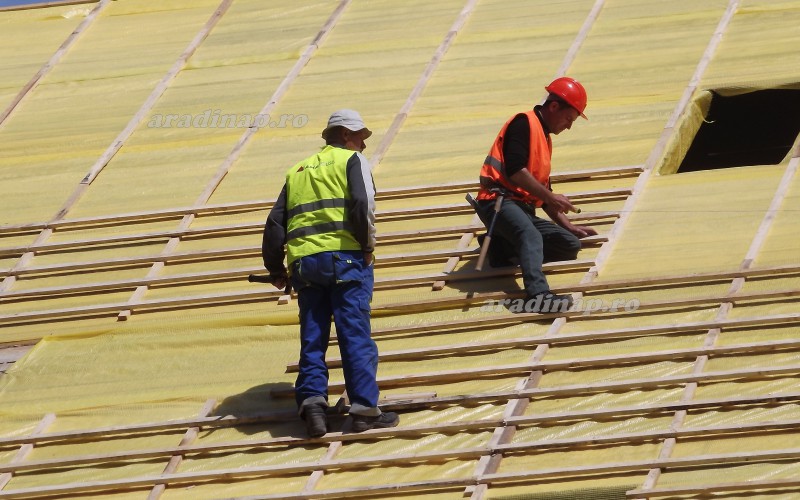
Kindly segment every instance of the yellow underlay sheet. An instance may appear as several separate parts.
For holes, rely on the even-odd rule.
[[[252,0],[118,0],[108,4],[0,126],[0,347],[36,344],[0,378],[0,493],[86,498],[206,499],[271,495],[369,496],[379,498],[457,499],[472,495],[496,499],[618,499],[643,486],[713,491],[721,483],[796,480],[799,451],[797,378],[800,371],[800,244],[796,222],[800,202],[797,145],[780,163],[674,174],[707,112],[712,92],[732,93],[771,88],[798,88],[799,0],[742,0],[725,26],[729,0],[483,1],[300,0],[289,3]],[[297,300],[266,284],[248,283],[248,274],[263,274],[261,230],[289,167],[318,150],[329,113],[345,106],[359,110],[373,134],[366,148],[378,190],[376,285],[372,306],[372,331],[381,355],[378,373],[382,402],[400,412],[400,428],[353,436],[346,415],[330,415],[330,436],[309,442],[292,398],[299,341]],[[590,95],[585,119],[553,138],[553,190],[571,196],[583,212],[570,216],[597,230],[572,263],[546,263],[547,283],[557,292],[574,293],[575,307],[566,315],[515,314],[525,284],[517,267],[476,271],[481,224],[463,197],[477,192],[479,167],[503,122],[543,100],[545,84],[562,73],[579,78]],[[0,12],[0,113],[50,58],[96,4]],[[343,373],[337,342],[329,347],[331,406],[343,396]],[[778,486],[775,491],[733,491],[725,497],[791,500],[797,487]],[[130,123],[130,134],[91,183],[80,183]],[[170,85],[151,103],[147,98],[165,77]],[[221,16],[206,37],[199,36],[219,9]],[[68,441],[53,433],[91,433]]]

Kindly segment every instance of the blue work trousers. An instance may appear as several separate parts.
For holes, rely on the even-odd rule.
[[[351,404],[351,413],[370,414],[377,411],[379,391],[376,379],[378,360],[377,346],[371,337],[370,318],[370,304],[374,282],[373,266],[366,266],[362,251],[336,251],[319,253],[303,257],[292,263],[291,283],[298,295],[301,343],[299,371],[295,386],[295,392],[298,408],[302,409],[303,402],[309,399],[327,401],[329,376],[325,356],[329,344],[332,318],[335,324],[346,388]]]
[[[494,233],[491,245],[509,245],[519,259],[526,295],[531,296],[549,291],[549,286],[542,269],[542,264],[546,262],[571,260],[575,259],[581,248],[581,240],[565,229],[549,220],[536,217],[534,208],[524,203],[506,198],[503,202],[494,227]],[[494,215],[494,200],[479,202],[480,209],[479,216],[488,228]]]

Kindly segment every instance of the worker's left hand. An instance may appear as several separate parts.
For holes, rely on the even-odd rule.
[[[587,226],[581,226],[573,225],[567,229],[573,234],[579,238],[583,238],[589,236],[597,235],[597,231],[591,227]]]

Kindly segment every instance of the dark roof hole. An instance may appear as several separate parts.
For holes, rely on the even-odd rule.
[[[768,89],[736,95],[725,96],[712,92],[713,96],[708,113],[677,172],[683,172],[755,165],[778,164],[783,160],[793,145],[800,131],[800,90],[786,89]]]

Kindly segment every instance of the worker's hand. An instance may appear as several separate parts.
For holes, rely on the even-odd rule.
[[[560,194],[555,193],[551,193],[551,194],[548,200],[545,201],[548,207],[554,210],[559,213],[577,212],[577,208],[572,204],[567,196]]]
[[[270,275],[271,283],[277,288],[282,290],[286,288],[288,281],[288,275],[284,273],[285,274],[278,274]]]
[[[371,252],[364,252],[364,261],[367,267],[373,264],[374,260],[374,254]]]
[[[583,238],[588,236],[597,235],[597,231],[591,227],[587,226],[583,226],[571,225],[571,227],[567,228],[570,232],[579,238]]]

